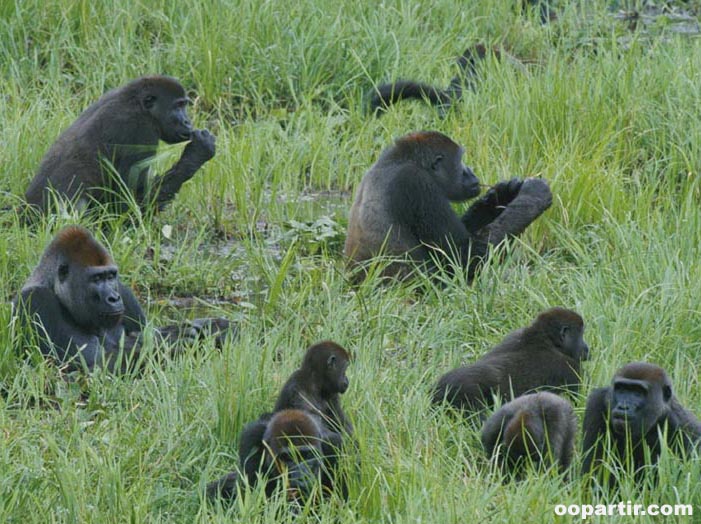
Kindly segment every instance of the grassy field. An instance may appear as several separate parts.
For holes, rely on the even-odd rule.
[[[518,16],[510,0],[410,2],[207,0],[187,4],[162,0],[0,0],[0,223],[0,375],[5,393],[0,399],[0,522],[300,522],[356,523],[573,522],[554,515],[554,505],[596,503],[693,504],[697,515],[677,522],[701,522],[701,463],[663,455],[657,484],[638,491],[627,481],[620,495],[608,497],[587,492],[578,476],[579,448],[571,480],[533,473],[521,483],[503,483],[483,455],[476,427],[429,406],[430,387],[444,370],[471,361],[545,308],[562,304],[584,316],[593,357],[584,365],[583,388],[574,405],[581,422],[587,392],[608,382],[616,367],[639,358],[660,364],[671,373],[678,398],[701,416],[701,266],[699,262],[701,235],[701,41],[676,31],[668,18],[659,17],[643,32],[632,33],[608,11],[614,1],[563,2],[559,23],[542,27],[535,16]],[[486,184],[515,176],[542,176],[552,183],[554,206],[513,245],[503,263],[489,265],[470,287],[461,276],[419,294],[411,285],[349,287],[341,253],[354,188],[382,149],[397,137],[417,129],[441,130],[466,147],[465,161]],[[20,226],[13,211],[49,145],[101,93],[140,75],[162,72],[179,78],[193,94],[192,117],[217,135],[217,155],[185,187],[167,211],[153,218],[90,219],[77,216],[49,217],[33,230]],[[69,383],[42,360],[27,361],[9,303],[33,268],[48,241],[62,225],[78,222],[88,226],[113,252],[125,282],[132,286],[154,325],[203,315],[223,315],[240,322],[240,337],[218,352],[207,342],[162,368],[153,362],[139,379],[99,375]],[[229,507],[206,503],[203,486],[235,466],[236,436],[244,424],[272,406],[278,391],[311,342],[333,338],[354,353],[344,405],[355,426],[360,466],[352,456],[343,464],[350,473],[350,500],[334,499],[294,517],[279,497],[266,502],[259,490]],[[479,92],[470,94],[444,119],[422,103],[402,103],[378,120],[365,113],[364,97],[373,84],[404,76],[446,85],[455,73],[454,58],[476,40],[508,47],[512,59],[486,62]],[[155,169],[172,164],[183,146],[163,147]],[[653,518],[611,517],[598,522],[659,522]],[[685,8],[698,13],[699,1],[689,1]]]

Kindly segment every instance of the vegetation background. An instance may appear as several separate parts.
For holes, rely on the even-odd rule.
[[[671,10],[659,15],[663,2],[559,1],[559,22],[542,27],[536,13],[519,14],[512,0],[456,1],[202,0],[190,3],[161,0],[0,0],[0,223],[0,379],[0,521],[15,523],[78,522],[485,522],[541,523],[573,521],[554,515],[554,505],[606,502],[693,504],[699,521],[701,513],[701,464],[664,455],[659,466],[660,482],[637,491],[626,481],[619,497],[587,493],[575,467],[567,482],[555,474],[532,474],[521,483],[503,483],[480,450],[477,426],[429,406],[429,392],[436,378],[449,368],[472,361],[512,330],[529,323],[540,310],[557,305],[573,308],[584,316],[593,358],[585,365],[581,395],[574,399],[580,420],[588,391],[609,381],[616,367],[641,358],[668,368],[681,401],[701,416],[701,266],[698,261],[701,232],[701,58],[696,19],[701,2],[665,2]],[[542,176],[551,182],[555,203],[509,251],[502,263],[489,265],[470,287],[460,274],[419,294],[412,284],[381,287],[373,279],[355,290],[347,282],[341,250],[354,188],[382,149],[397,137],[417,129],[439,129],[466,147],[466,161],[487,184],[515,176]],[[153,72],[176,76],[192,91],[194,120],[217,135],[217,155],[187,185],[166,212],[154,217],[50,216],[34,230],[21,227],[13,212],[48,146],[103,91]],[[154,362],[141,378],[96,375],[64,381],[55,367],[26,356],[9,303],[60,226],[77,221],[91,228],[116,256],[124,280],[135,289],[154,325],[199,315],[224,315],[240,322],[240,336],[218,352],[207,342],[162,367]],[[236,437],[243,424],[271,407],[279,389],[310,343],[329,337],[355,354],[344,404],[355,425],[360,466],[349,456],[350,497],[347,502],[334,498],[294,517],[280,497],[266,502],[259,489],[229,507],[206,503],[203,486],[235,466]],[[445,86],[455,73],[454,58],[475,41],[508,47],[511,59],[485,62],[480,86],[443,119],[424,103],[401,103],[379,119],[366,114],[365,97],[374,84],[396,78],[416,78]],[[646,14],[635,33],[614,14],[637,9]],[[155,168],[174,162],[183,146],[162,147]],[[604,522],[658,522],[652,518],[611,517]],[[692,17],[680,26],[674,15],[681,12]]]

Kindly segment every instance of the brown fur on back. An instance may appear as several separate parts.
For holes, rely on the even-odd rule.
[[[270,421],[267,426],[264,439],[270,444],[273,445],[278,449],[287,446],[290,442],[296,445],[310,444],[315,446],[319,445],[321,434],[319,426],[311,415],[299,409],[288,409],[276,413]]]

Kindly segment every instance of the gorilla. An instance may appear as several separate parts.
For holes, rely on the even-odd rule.
[[[263,479],[267,496],[272,495],[279,486],[283,485],[282,476],[286,473],[288,483],[287,498],[291,501],[304,500],[310,495],[314,486],[318,484],[327,466],[322,446],[323,442],[323,431],[318,418],[303,410],[288,409],[272,414],[267,414],[247,426],[242,433],[239,442],[240,468],[249,486],[254,486]],[[209,498],[232,499],[236,497],[238,488],[243,488],[239,474],[234,471],[207,485],[206,492]],[[333,486],[322,481],[321,486],[327,490],[331,490]]]
[[[127,206],[126,202],[118,197],[123,186],[128,188],[143,211],[149,208],[160,210],[173,199],[184,183],[190,179],[202,165],[215,155],[215,138],[207,130],[194,130],[187,114],[189,100],[183,87],[176,79],[164,76],[150,76],[140,78],[107,93],[85,110],[70,127],[61,134],[45,155],[24,196],[34,213],[25,214],[25,220],[31,220],[32,215],[49,213],[51,205],[51,191],[82,206],[94,201],[114,204],[120,212]],[[159,140],[172,144],[189,141],[179,161],[164,175],[150,178],[144,163],[155,154]]]
[[[500,343],[473,364],[451,370],[440,378],[434,390],[433,402],[437,404],[447,401],[456,408],[471,411],[492,405],[493,395],[497,395],[507,401],[511,396],[518,397],[539,388],[545,389],[577,391],[580,383],[579,373],[582,361],[589,358],[589,348],[583,338],[584,326],[582,317],[573,311],[558,307],[541,312],[532,324],[511,333]]]
[[[689,454],[699,449],[701,441],[701,422],[689,411],[682,406],[673,393],[671,381],[664,369],[656,365],[643,362],[634,362],[621,367],[614,375],[611,385],[595,389],[588,397],[583,424],[583,474],[593,473],[601,475],[611,467],[600,467],[607,461],[606,440],[610,441],[613,453],[639,480],[643,478],[646,465],[655,464],[659,457],[662,445],[661,438],[665,439],[664,444],[675,450]],[[616,484],[612,474],[609,478],[609,484]]]
[[[458,73],[451,81],[448,87],[444,89],[425,83],[408,80],[401,80],[379,85],[371,92],[369,106],[372,113],[379,116],[392,105],[402,100],[410,99],[425,100],[431,105],[439,108],[442,114],[446,113],[451,106],[462,98],[464,90],[476,90],[479,77],[478,68],[478,62],[485,59],[490,53],[497,59],[501,59],[501,51],[497,48],[489,48],[480,42],[467,48],[461,56],[457,59]]]
[[[111,371],[126,372],[138,364],[142,330],[146,320],[144,313],[132,291],[120,282],[117,266],[107,250],[85,228],[70,225],[59,232],[45,250],[38,264],[24,285],[14,304],[24,324],[30,327],[37,337],[39,348],[43,354],[70,368],[86,367],[90,370],[103,366]],[[216,344],[220,344],[228,334],[235,332],[228,320],[221,318],[201,318],[187,324],[156,328],[156,341],[163,345],[174,344],[177,349],[180,342],[189,342],[206,335],[214,335]]]
[[[498,183],[476,202],[460,218],[452,209],[451,202],[461,202],[480,194],[480,183],[472,170],[462,164],[463,149],[448,137],[434,130],[407,134],[385,150],[361,181],[351,210],[344,252],[361,277],[365,274],[366,262],[383,253],[403,260],[396,260],[384,271],[384,276],[405,278],[417,264],[431,273],[441,264],[454,258],[467,269],[470,281],[491,247],[521,233],[551,205],[552,197],[548,183],[540,179],[512,180]]]
[[[496,457],[498,463],[505,472],[519,476],[527,464],[531,462],[534,466],[557,464],[561,473],[565,472],[571,463],[577,424],[573,408],[569,401],[547,391],[523,395],[501,406],[485,423],[481,435],[481,440],[486,453],[491,457]]]

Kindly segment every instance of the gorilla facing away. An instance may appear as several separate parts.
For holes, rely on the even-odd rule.
[[[133,194],[135,201],[144,210],[152,206],[158,211],[171,201],[184,183],[189,180],[202,165],[215,155],[215,138],[207,130],[194,130],[187,114],[189,100],[183,87],[176,79],[164,76],[150,76],[140,78],[106,93],[82,113],[72,125],[61,134],[45,155],[25,194],[26,201],[33,210],[41,214],[49,213],[51,204],[51,190],[81,206],[89,204],[91,200],[103,203],[114,203],[119,211],[127,204],[119,199],[120,186],[126,186]],[[159,140],[172,144],[189,141],[179,161],[164,175],[150,178],[144,162],[154,156]],[[117,171],[119,181],[115,179],[107,162]]]
[[[45,355],[70,368],[86,367],[90,370],[103,366],[111,371],[125,372],[138,363],[141,344],[141,332],[146,321],[144,313],[132,291],[121,283],[116,265],[108,251],[83,227],[69,226],[60,231],[45,250],[38,264],[24,285],[14,304],[25,325],[33,329],[37,336],[40,350]],[[156,341],[162,344],[189,342],[209,334],[214,335],[219,345],[234,327],[224,318],[195,319],[188,324],[155,329]]]
[[[462,164],[463,149],[447,136],[435,131],[422,131],[403,136],[383,152],[361,181],[351,210],[344,252],[353,267],[364,268],[366,262],[381,254],[406,258],[392,263],[385,271],[384,276],[404,278],[409,275],[416,264],[431,272],[456,254],[458,262],[467,269],[470,281],[474,276],[475,271],[488,254],[490,246],[496,246],[506,239],[520,234],[551,205],[552,197],[548,183],[540,179],[512,180],[497,183],[460,218],[451,207],[451,202],[462,202],[480,194],[480,183],[472,170]]]
[[[265,496],[271,496],[275,491],[283,486],[287,488],[286,494],[288,501],[304,502],[313,492],[314,486],[318,486],[323,490],[331,490],[332,486],[325,484],[322,479],[327,465],[323,449],[323,432],[318,418],[303,410],[286,409],[273,414],[265,414],[259,419],[246,426],[239,440],[240,468],[241,476],[237,471],[233,471],[215,481],[209,483],[206,488],[206,495],[212,499],[221,498],[225,500],[233,500],[239,491],[265,481]],[[286,474],[288,483],[283,482]]]
[[[557,465],[560,472],[565,472],[571,463],[577,424],[573,408],[569,401],[547,391],[523,395],[501,406],[484,424],[481,435],[482,444],[488,456],[493,457],[505,473],[520,477],[529,464],[535,467]]]

